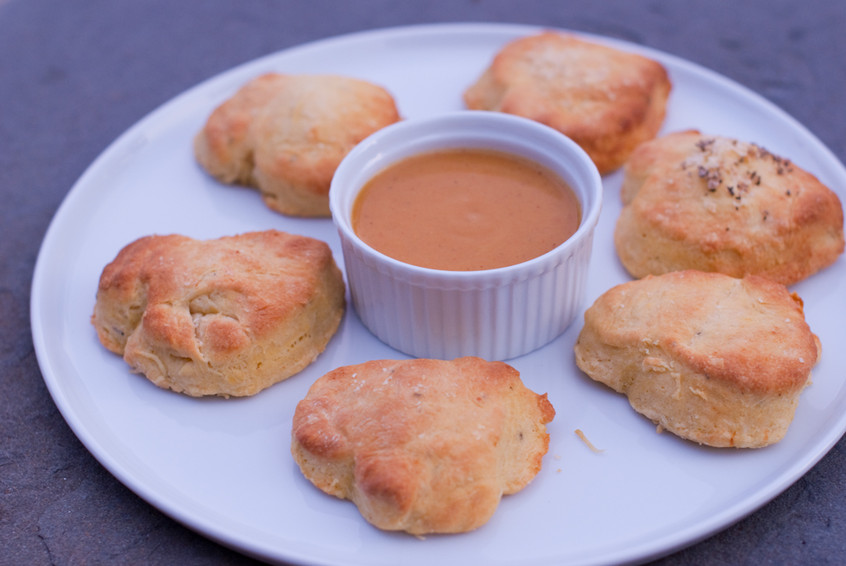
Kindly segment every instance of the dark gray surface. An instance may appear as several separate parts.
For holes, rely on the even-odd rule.
[[[470,21],[527,23],[575,29],[633,41],[689,59],[726,75],[776,103],[814,132],[842,161],[846,160],[846,120],[842,111],[846,81],[846,8],[839,0],[715,1],[703,2],[659,1],[443,0],[436,1],[110,0],[0,0],[0,360],[0,564],[245,564],[249,560],[186,529],[145,503],[106,472],[76,439],[53,404],[40,375],[29,333],[29,288],[40,241],[55,210],[84,169],[115,137],[156,107],[196,83],[244,61],[300,43],[360,30],[416,23]],[[660,564],[838,564],[846,562],[846,441],[842,440],[817,466],[779,497],[741,522],[698,544],[660,560]]]

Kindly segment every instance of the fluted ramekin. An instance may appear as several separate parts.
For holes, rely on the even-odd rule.
[[[462,111],[425,118],[405,120],[382,129],[361,142],[342,161],[333,177],[329,197],[332,217],[340,236],[346,273],[354,307],[363,324],[384,343],[411,356],[444,359],[473,355],[489,360],[507,360],[535,350],[557,337],[572,323],[583,301],[595,230],[602,202],[602,183],[597,169],[586,153],[570,139],[555,130],[534,121],[502,113],[479,111]],[[515,265],[480,271],[446,271],[415,266],[393,259],[364,243],[354,232],[351,218],[353,205],[360,190],[374,175],[393,163],[419,153],[450,148],[492,149],[526,157],[554,171],[571,186],[581,205],[581,224],[575,233],[561,245],[538,257]]]

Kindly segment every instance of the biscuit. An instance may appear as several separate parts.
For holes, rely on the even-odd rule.
[[[271,230],[209,240],[195,240],[182,235],[146,236],[125,246],[101,273],[92,320],[102,345],[124,358],[134,372],[142,373],[157,386],[194,396],[214,395],[225,396],[249,396],[304,369],[322,352],[339,325],[345,306],[345,289],[342,276],[326,243],[314,239]]]
[[[764,276],[786,285],[800,281],[834,262],[844,249],[843,210],[838,196],[803,169],[755,144],[724,137],[704,135],[697,131],[685,131],[667,135],[641,145],[626,164],[621,195],[624,207],[617,221],[614,236],[617,253],[624,267],[635,277],[686,269],[720,272],[737,277],[752,274]]]
[[[393,97],[384,89],[367,81],[331,75],[291,75],[268,73],[251,80],[230,98],[214,110],[194,141],[195,157],[206,171],[221,182],[258,188],[267,207],[287,215],[309,217],[329,217],[328,192],[332,177],[340,162],[355,145],[374,132],[400,119]]]
[[[503,494],[512,494],[522,489],[538,474],[549,440],[545,425],[553,419],[555,412],[545,395],[538,395],[526,388],[516,370],[503,362],[488,362],[472,356],[449,361],[427,359],[374,361],[339,368],[318,379],[296,409],[293,420],[291,452],[306,478],[325,493],[353,501],[365,519],[382,530],[401,530],[413,534],[465,532],[480,527],[493,515]]]
[[[583,40],[571,35],[548,31],[511,41],[501,49],[479,79],[464,92],[464,100],[468,109],[498,111],[517,115],[540,122],[562,132],[582,147],[595,163],[602,175],[620,167],[639,143],[654,138],[663,123],[671,85],[667,72],[661,64],[645,57]]]
[[[740,278],[691,270],[652,276],[618,285],[600,296],[585,314],[585,323],[574,348],[576,363],[589,377],[627,396],[632,407],[662,428],[691,441],[716,447],[756,448],[781,441],[793,419],[801,390],[809,383],[811,369],[819,359],[820,343],[805,321],[801,299],[780,284],[758,276]]]

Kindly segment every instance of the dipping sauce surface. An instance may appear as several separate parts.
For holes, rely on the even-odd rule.
[[[441,270],[462,271],[485,270],[517,264],[549,252],[569,238],[579,227],[581,212],[577,197],[566,183],[552,171],[528,159],[506,153],[482,149],[452,149],[416,155],[389,166],[366,184],[355,201],[352,214],[353,231],[368,245],[393,258],[409,264]]]

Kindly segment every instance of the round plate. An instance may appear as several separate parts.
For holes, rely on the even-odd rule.
[[[100,345],[90,322],[99,275],[124,245],[145,234],[180,233],[201,239],[271,227],[327,240],[342,266],[338,237],[329,219],[292,219],[268,211],[254,190],[218,185],[195,164],[191,141],[211,111],[249,79],[265,71],[342,74],[369,80],[389,88],[406,118],[462,109],[461,95],[505,42],[540,30],[529,26],[456,24],[387,29],[320,41],[252,61],[202,83],[159,108],[122,135],[84,173],[60,207],[43,242],[33,279],[31,313],[34,343],[44,379],[61,413],[86,447],[118,479],[157,508],[214,540],[265,560],[322,564],[585,564],[649,559],[695,542],[741,518],[779,494],[821,458],[846,430],[846,392],[842,370],[846,365],[846,329],[840,319],[846,308],[846,264],[843,260],[792,288],[804,298],[807,320],[822,341],[824,354],[784,441],[761,450],[720,450],[702,447],[662,433],[630,408],[625,398],[583,376],[574,365],[572,350],[583,317],[549,346],[511,361],[531,389],[547,393],[558,414],[549,427],[551,442],[541,473],[524,491],[504,498],[490,522],[472,533],[421,538],[377,530],[364,521],[353,504],[323,494],[304,479],[289,453],[292,411],[314,380],[335,367],[373,359],[404,357],[372,337],[350,308],[326,352],[307,370],[249,399],[195,399],[157,388]],[[667,67],[674,85],[663,132],[692,128],[756,142],[812,172],[830,187],[846,187],[844,166],[805,128],[765,100],[721,76],[674,57],[626,43],[591,36],[587,38],[654,57]],[[619,209],[620,172],[605,177],[605,202],[596,237],[586,305],[613,285],[628,280],[615,255],[611,234]],[[593,452],[574,432],[577,428],[603,452]]]

